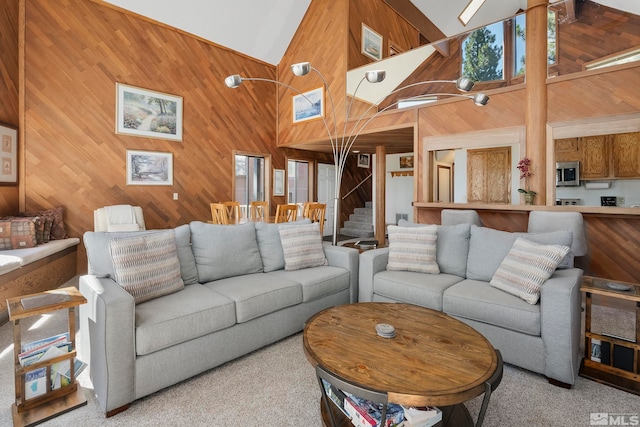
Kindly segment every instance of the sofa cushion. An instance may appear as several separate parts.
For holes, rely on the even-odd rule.
[[[198,275],[195,260],[191,246],[191,230],[189,225],[185,224],[177,227],[174,230],[176,238],[176,243],[178,256],[180,263],[181,276],[185,285],[198,283]]]
[[[511,249],[492,278],[490,285],[521,298],[530,304],[536,304],[539,299],[542,285],[553,273],[560,262],[570,250],[569,246],[551,245],[541,245],[519,237],[514,243]]]
[[[178,292],[168,295],[137,305],[135,311],[135,337],[136,352],[138,356],[147,354],[227,328],[235,324],[235,305],[232,300],[200,284],[193,284]]]
[[[512,233],[474,225],[471,225],[471,234],[469,246],[469,254],[467,262],[467,272],[466,277],[470,279],[489,282],[510,250],[513,244],[518,237],[524,237],[533,242],[542,244],[567,245],[567,240],[570,247],[572,237],[572,233],[567,230],[563,230],[545,233],[526,233],[520,232]]]
[[[262,272],[262,264],[256,238],[255,227],[253,222],[237,225],[229,225],[211,224],[195,221],[190,223],[192,246],[195,259],[199,281],[203,283],[224,278]]]
[[[349,273],[346,269],[330,266],[309,268],[302,270],[291,271],[277,270],[269,273],[270,279],[277,278],[276,280],[288,280],[300,283],[302,287],[303,302],[310,302],[349,288],[350,284],[350,277]]]
[[[460,282],[463,278],[453,275],[446,274],[432,275],[426,275],[423,273],[403,271],[381,271],[374,276],[373,283],[373,290],[374,294],[400,302],[415,304],[440,311],[442,311],[442,299],[443,291],[456,283]]]
[[[263,273],[259,273],[227,278],[206,283],[205,286],[235,301],[237,322],[241,323],[261,316],[302,302],[302,288],[300,283]]]
[[[455,225],[444,225],[438,226],[436,247],[437,253],[436,257],[440,272],[465,277],[467,268],[467,260],[469,251],[470,231],[470,224],[464,223]]]
[[[113,265],[109,250],[109,241],[114,238],[148,234],[162,232],[166,230],[145,230],[147,231],[129,232],[85,232],[83,236],[83,240],[87,253],[89,274],[95,275],[99,277],[115,277]],[[177,255],[180,263],[181,276],[185,284],[193,284],[194,274],[197,276],[194,257],[190,247],[190,234],[188,240],[185,234],[185,227],[189,227],[187,224],[174,229],[176,236]]]
[[[262,261],[264,272],[269,272],[277,270],[281,270],[285,268],[285,264],[284,255],[279,232],[280,227],[285,227],[311,223],[309,219],[302,219],[304,220],[277,224],[275,223],[255,222],[257,243]]]
[[[387,266],[387,270],[396,271],[409,271],[433,274],[439,274],[440,272],[436,259],[437,225],[426,225],[422,227],[402,227],[391,225],[388,227],[389,253]]]
[[[291,271],[314,267],[329,265],[324,253],[322,237],[319,223],[313,223],[311,224],[299,225],[279,228],[279,232],[285,261],[285,271]]]
[[[444,291],[443,298],[443,311],[450,315],[477,321],[537,337],[541,335],[541,322],[540,305],[532,305],[517,297],[493,287],[486,282],[467,279],[455,284]]]
[[[174,230],[163,232],[110,239],[109,245],[110,252],[114,268],[115,279],[118,284],[134,297],[134,302],[138,304],[155,298],[175,292],[185,287],[180,275],[180,266],[177,254]]]

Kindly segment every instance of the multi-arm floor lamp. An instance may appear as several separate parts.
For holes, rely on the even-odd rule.
[[[357,92],[361,85],[365,80],[370,83],[377,83],[383,81],[386,76],[386,70],[368,70],[358,84],[352,96],[346,111],[343,131],[339,134],[338,130],[333,98],[324,76],[308,62],[292,64],[291,69],[295,76],[305,76],[312,70],[321,78],[325,91],[328,95],[333,122],[331,127],[324,114],[321,117],[331,145],[335,168],[335,185],[334,210],[332,244],[337,245],[339,219],[339,208],[341,181],[348,155],[356,139],[367,125],[377,116],[397,104],[396,102],[368,116],[372,109],[389,96],[411,87],[434,83],[455,83],[458,90],[468,92],[473,88],[474,82],[467,78],[461,77],[456,80],[440,80],[424,81],[404,86],[391,92],[377,102],[373,104],[356,119],[350,130],[347,129],[350,111]],[[313,101],[297,89],[289,85],[275,80],[263,78],[245,77],[236,74],[226,77],[225,84],[230,88],[237,88],[245,81],[262,81],[274,83],[284,87],[300,95],[312,105]],[[471,98],[477,106],[483,106],[488,103],[489,97],[483,93],[469,94],[445,93],[430,94],[431,95]],[[411,97],[405,100],[416,100],[423,96],[423,95]]]

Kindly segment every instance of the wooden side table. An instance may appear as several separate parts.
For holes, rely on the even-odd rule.
[[[586,298],[585,319],[585,353],[579,375],[632,393],[640,395],[640,285],[589,276],[585,276],[580,290],[585,293]],[[635,341],[629,340],[608,334],[592,332],[592,313],[593,295],[598,295],[605,301],[609,299],[630,301],[635,303]]]
[[[13,426],[28,426],[37,424],[81,406],[86,405],[87,401],[82,391],[78,386],[75,377],[74,360],[76,356],[75,343],[75,307],[87,302],[80,292],[73,287],[59,289],[7,299],[7,303],[10,319],[14,324],[14,359],[15,381],[15,402],[12,406]],[[20,320],[27,317],[36,316],[61,309],[68,309],[69,323],[68,330],[71,347],[69,352],[46,361],[39,361],[24,367],[20,364],[19,357],[22,345]],[[44,394],[29,399],[25,399],[25,374],[44,367],[46,370],[46,390]],[[50,378],[52,364],[69,360],[70,370],[70,379],[69,384],[52,390]]]

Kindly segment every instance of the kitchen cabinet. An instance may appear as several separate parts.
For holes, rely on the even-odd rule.
[[[640,132],[618,134],[613,135],[612,148],[613,173],[614,177],[621,178],[640,178]]]
[[[578,143],[581,160],[580,179],[601,179],[610,177],[610,142],[611,138],[607,135],[580,137]]]

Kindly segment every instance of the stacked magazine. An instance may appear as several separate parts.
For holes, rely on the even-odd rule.
[[[381,426],[381,419],[382,405],[359,397],[339,389],[335,387],[327,381],[322,380],[324,389],[327,397],[350,419],[352,424],[357,427],[430,427],[442,420],[442,414],[441,410],[435,407],[406,407],[395,404],[387,404],[386,424]]]
[[[21,366],[25,367],[37,362],[43,362],[68,353],[71,348],[71,344],[68,333],[63,333],[39,340],[23,344],[18,357]],[[46,367],[42,367],[25,373],[25,399],[30,399],[45,393],[47,385]],[[51,374],[49,378],[50,384],[50,389],[53,390],[70,384],[71,376],[70,364],[69,360],[65,360],[51,365]],[[75,376],[79,375],[85,368],[87,364],[75,358],[74,362]]]

